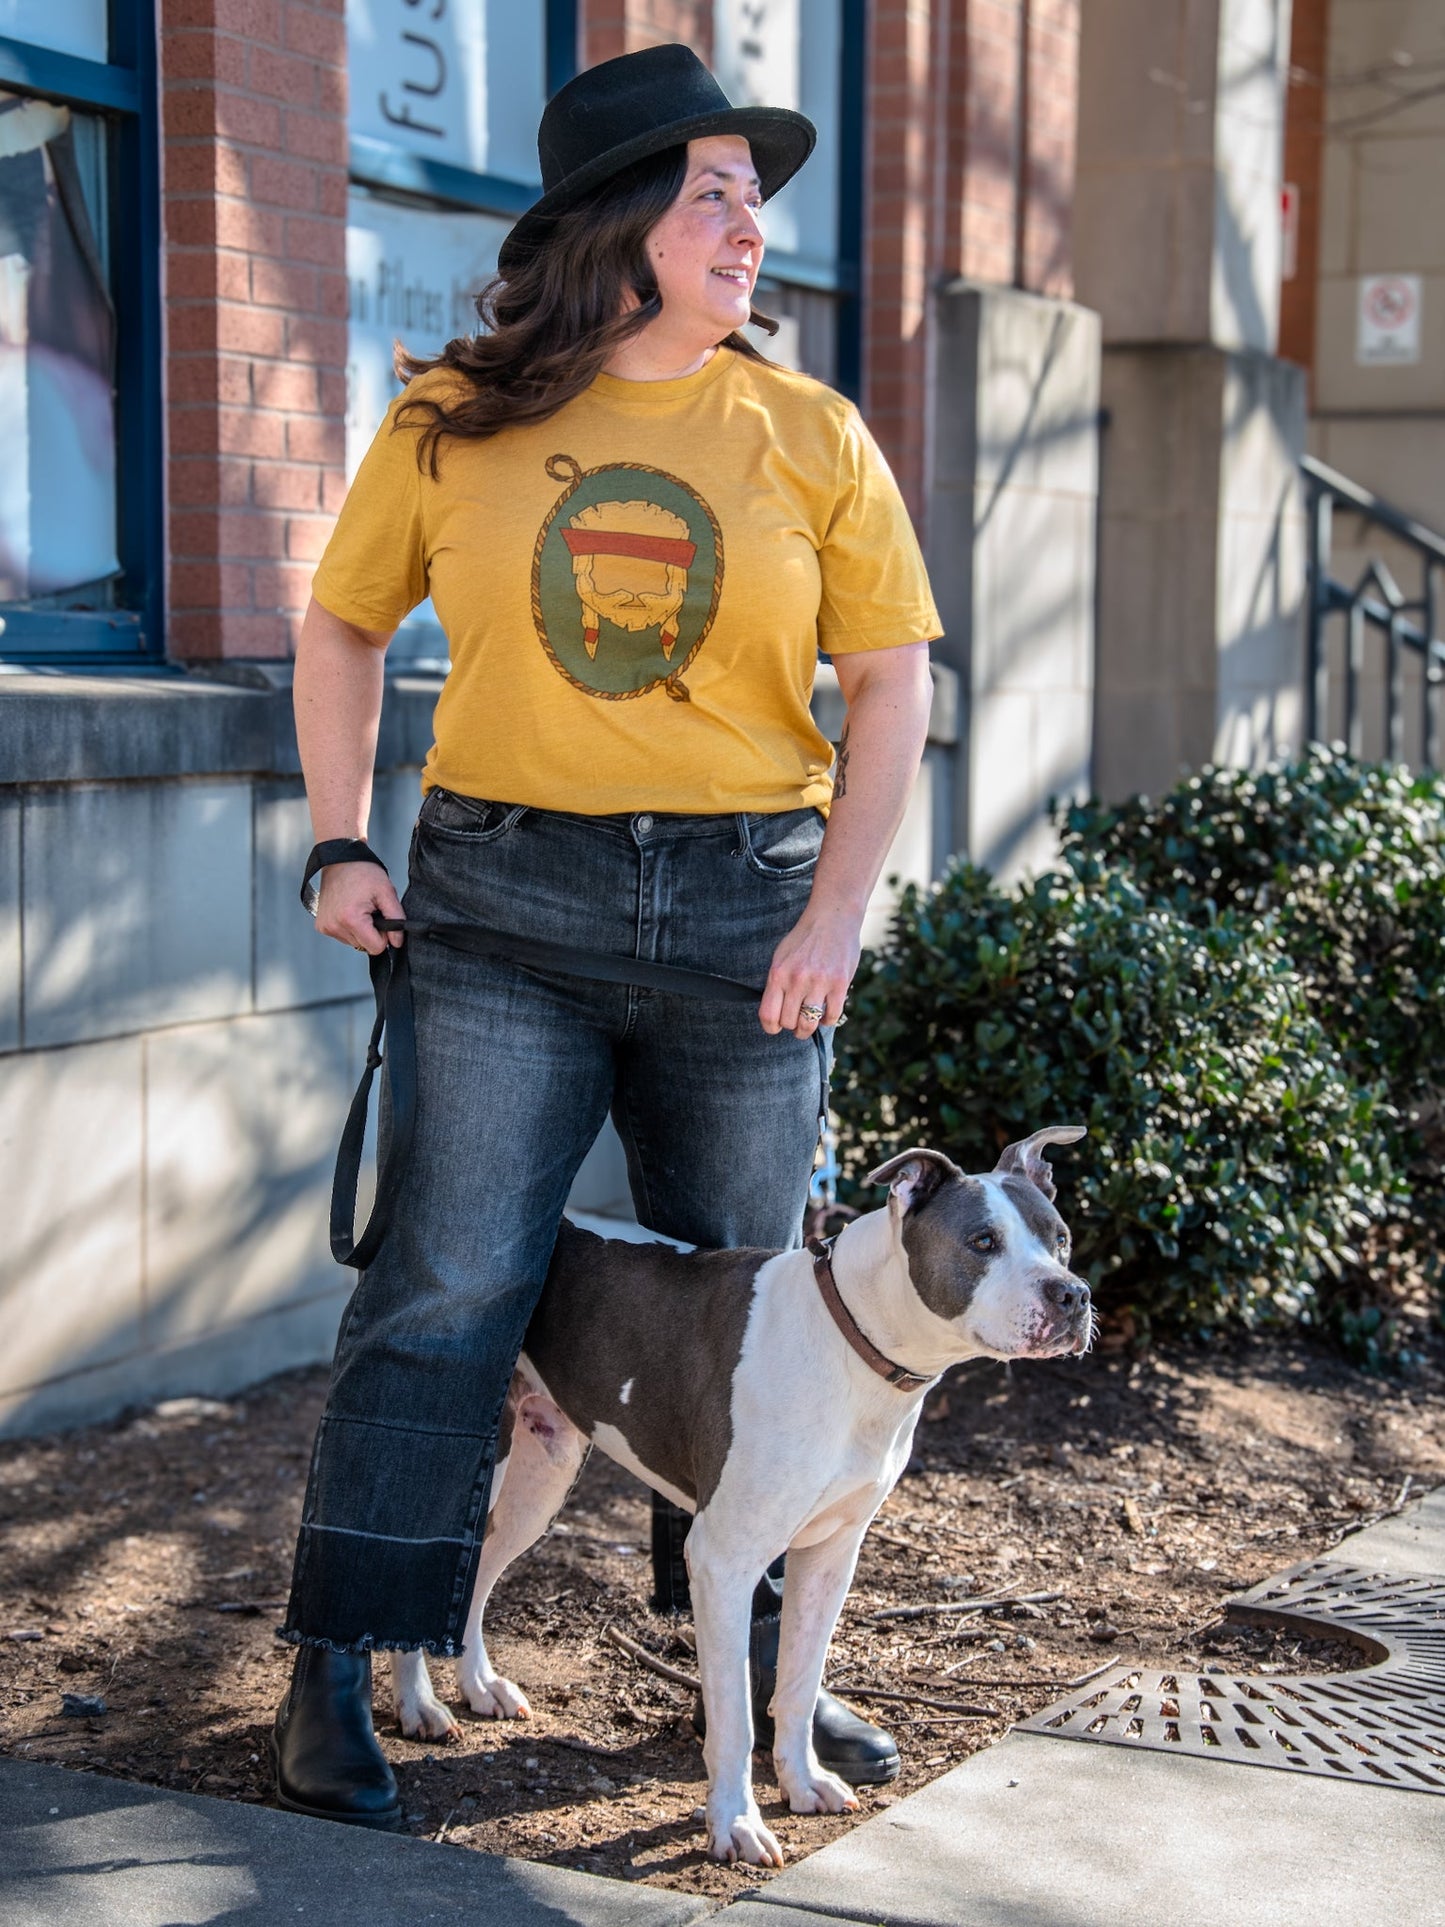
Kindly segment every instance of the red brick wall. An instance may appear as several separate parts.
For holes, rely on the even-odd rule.
[[[928,0],[876,0],[871,10],[866,121],[867,132],[864,271],[863,275],[864,411],[887,455],[915,517],[921,512],[927,407],[925,345],[928,293],[938,258],[937,209],[939,42],[937,7]]]
[[[314,566],[343,493],[346,338],[345,236],[347,147],[344,0],[163,0],[161,40],[168,470],[169,650],[180,659],[285,656],[293,647]]]
[[[589,67],[624,53],[667,42],[680,42],[690,46],[706,61],[711,62],[713,47],[713,0],[582,0],[580,33],[583,67]]]
[[[1284,178],[1299,191],[1297,262],[1294,278],[1281,282],[1279,354],[1308,370],[1312,387],[1315,353],[1325,105],[1324,84],[1328,44],[1329,0],[1294,0],[1286,116]]]
[[[1080,0],[874,0],[871,17],[864,281],[864,406],[916,518],[923,511],[929,413],[927,338],[931,289],[957,276],[1065,297],[1071,294],[1070,213],[1073,192]]]
[[[1020,166],[1020,0],[964,0],[954,10],[950,39],[951,85],[947,113],[949,155],[945,243],[940,272],[1003,285],[1015,281],[1019,210],[1016,191]]]
[[[1020,284],[1033,291],[1067,300],[1073,292],[1071,244],[1076,148],[1081,0],[1030,0],[1026,163]]]

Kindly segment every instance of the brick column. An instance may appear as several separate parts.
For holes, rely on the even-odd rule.
[[[582,65],[586,68],[628,52],[663,43],[679,42],[690,46],[706,62],[711,63],[713,48],[713,0],[583,0],[581,29]]]
[[[865,289],[865,407],[916,517],[923,515],[930,401],[927,339],[931,290],[954,278],[1067,298],[1072,288],[1071,231],[1080,0],[893,0],[874,0],[870,48]]]
[[[937,0],[876,0],[871,10],[867,102],[865,257],[863,273],[864,412],[887,455],[915,520],[922,520],[927,404],[926,340],[928,291],[936,271],[936,132],[939,41]]]
[[[167,360],[169,653],[184,660],[284,656],[293,649],[313,570],[344,492],[347,147],[344,0],[163,0],[161,47]]]
[[[1080,0],[1031,0],[1028,22],[1028,54],[1023,216],[1020,228],[1020,256],[1015,265],[1018,284],[1032,292],[1070,300],[1073,293],[1072,231],[1079,77]]]
[[[1278,352],[1306,369],[1312,387],[1315,353],[1324,140],[1325,76],[1328,42],[1329,0],[1294,0],[1291,21],[1290,76],[1286,107],[1284,179],[1298,191],[1296,263],[1293,278],[1282,280]]]

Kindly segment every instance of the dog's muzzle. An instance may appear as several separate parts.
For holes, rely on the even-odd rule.
[[[1038,1288],[1043,1312],[1036,1341],[1036,1352],[1056,1354],[1082,1353],[1087,1350],[1092,1336],[1092,1310],[1090,1289],[1085,1282],[1072,1274],[1060,1274],[1041,1281]]]

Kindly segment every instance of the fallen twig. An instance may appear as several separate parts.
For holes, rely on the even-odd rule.
[[[1074,1682],[1023,1676],[992,1676],[965,1683],[976,1683],[982,1685],[1021,1688],[1036,1687],[1058,1690],[1074,1684]]]
[[[898,1726],[915,1727],[935,1727],[966,1723],[972,1719],[984,1717],[997,1716],[997,1709],[981,1709],[975,1713],[964,1715],[932,1716],[900,1716],[892,1722]]]
[[[1117,1659],[1111,1659],[1081,1676],[1065,1683],[1069,1689],[1076,1689],[1088,1684],[1122,1663]]]
[[[603,1636],[635,1660],[662,1677],[687,1687],[695,1692],[700,1690],[700,1682],[698,1678],[657,1658],[614,1625],[610,1623],[604,1630]]]
[[[560,1746],[570,1750],[612,1758],[617,1758],[618,1748],[612,1745],[588,1741],[580,1737],[556,1734],[543,1736],[543,1743]]]
[[[892,1703],[921,1705],[940,1710],[978,1717],[993,1715],[997,1709],[982,1707],[966,1702],[943,1699],[924,1694],[858,1687],[844,1684],[834,1687],[840,1696]]]
[[[982,1599],[974,1597],[954,1602],[925,1604],[887,1608],[869,1615],[873,1623],[988,1612],[1016,1604],[1038,1605],[1057,1601],[1064,1596],[1060,1590],[1000,1595]]]

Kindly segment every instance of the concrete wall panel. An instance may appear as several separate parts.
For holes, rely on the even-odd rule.
[[[1356,360],[1359,288],[1355,275],[1322,277],[1319,288],[1314,402],[1319,411],[1371,411],[1403,414],[1445,409],[1445,273],[1423,276],[1421,304],[1421,357],[1417,364],[1360,366]],[[1414,431],[1411,423],[1403,432]]]
[[[223,1398],[278,1372],[328,1361],[349,1292],[344,1282],[322,1296],[255,1317],[238,1326],[165,1349],[75,1371],[24,1392],[0,1393],[0,1436],[25,1436],[108,1418],[127,1405],[147,1405],[182,1394]]]
[[[251,797],[246,783],[194,783],[52,788],[25,797],[24,952],[25,1041],[31,1048],[76,1042],[168,1024],[241,1014],[251,1005]]]
[[[369,995],[369,979],[365,957],[319,937],[298,901],[301,873],[313,839],[303,785],[299,778],[257,784],[254,794],[255,876],[255,1006],[258,1011],[276,1011],[316,1002]]]
[[[0,796],[0,1052],[18,1048],[21,1040],[22,985],[21,848],[22,805],[18,796]]]
[[[1336,112],[1355,112],[1380,103],[1380,89],[1344,83],[1392,63],[1391,56],[1404,52],[1417,65],[1445,59],[1445,18],[1436,0],[1330,0],[1330,68],[1340,100]],[[1408,123],[1412,129],[1421,124],[1417,116],[1441,116],[1433,124],[1445,126],[1445,104],[1438,96],[1408,109]],[[1408,86],[1413,78],[1402,68],[1399,76]]]
[[[960,675],[966,740],[959,752],[952,804],[954,847],[1007,874],[1051,861],[1055,845],[1046,814],[1050,797],[1087,788],[1093,675],[1100,341],[1098,318],[1074,306],[957,282],[940,294],[934,475],[929,505],[929,566],[947,634],[936,650]]]
[[[1445,418],[1437,417],[1401,422],[1392,418],[1349,418],[1317,421],[1312,425],[1311,446],[1321,459],[1364,486],[1383,495],[1432,528],[1445,530]],[[1418,564],[1413,564],[1407,593],[1416,593]],[[1341,523],[1341,535],[1348,533],[1348,521]]]
[[[7,1338],[0,1356],[0,1392],[9,1394],[56,1376],[96,1366],[134,1353],[143,1343],[142,1242],[142,1045],[128,1039],[63,1050],[17,1053],[0,1059],[0,1220],[5,1226],[5,1256],[0,1272],[0,1306]]]
[[[163,1348],[334,1288],[338,1274],[326,1239],[329,1194],[337,1137],[362,1056],[358,1005],[341,1005],[156,1033],[146,1039],[146,1286],[148,1338]]]
[[[371,995],[365,958],[317,935],[297,899],[302,869],[314,840],[303,784],[298,778],[259,783],[255,791],[255,1007],[259,1010],[280,1010],[340,998]],[[417,771],[406,769],[379,773],[375,780],[369,840],[385,862],[399,894],[405,890],[409,841],[420,799]]]
[[[1396,133],[1390,139],[1361,139],[1353,145],[1356,169],[1352,267],[1359,273],[1445,272],[1445,221],[1437,202],[1445,172],[1445,151],[1440,134],[1445,130],[1445,111],[1443,107],[1440,127],[1431,133],[1408,136]],[[1434,218],[1422,218],[1425,209],[1434,207]]]

